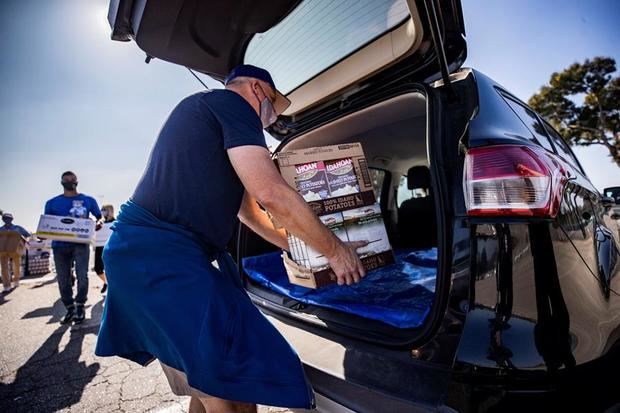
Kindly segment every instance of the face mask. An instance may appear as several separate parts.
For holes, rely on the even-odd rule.
[[[64,189],[69,190],[75,190],[77,186],[77,182],[61,182],[61,186],[62,185]]]
[[[271,102],[262,91],[265,97],[260,103],[260,117],[262,125],[264,129],[270,126],[276,121],[278,116],[275,111]]]
[[[12,223],[13,219],[9,218],[4,218],[2,219],[5,224],[10,225]]]

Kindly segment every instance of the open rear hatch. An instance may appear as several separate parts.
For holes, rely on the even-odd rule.
[[[293,101],[285,115],[298,114],[320,102],[337,95],[392,66],[403,74],[415,74],[415,80],[427,82],[440,76],[442,71],[455,71],[467,57],[460,1],[414,0],[350,0],[335,2],[324,0],[303,1],[295,0],[219,0],[206,2],[197,0],[111,0],[108,14],[113,40],[126,41],[133,40],[149,56],[185,66],[222,80],[233,67],[244,62],[258,65],[270,71],[279,87]]]

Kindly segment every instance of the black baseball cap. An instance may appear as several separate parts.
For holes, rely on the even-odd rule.
[[[226,85],[234,79],[238,77],[248,77],[261,80],[269,84],[275,92],[276,96],[274,104],[274,109],[279,116],[281,114],[290,106],[291,102],[285,95],[278,91],[270,74],[267,70],[251,65],[243,64],[234,68],[225,79],[224,84]]]

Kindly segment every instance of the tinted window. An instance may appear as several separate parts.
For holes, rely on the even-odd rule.
[[[379,36],[402,23],[410,15],[406,0],[305,0],[283,20],[265,33],[255,35],[249,43],[244,59],[246,63],[253,64],[269,70],[282,92],[286,94]]]
[[[369,168],[369,170],[375,194],[377,201],[381,200],[382,189],[384,182],[386,173],[384,170],[372,168]]]
[[[620,202],[620,187],[614,187],[610,188],[606,188],[604,191],[604,196],[609,197],[611,197],[615,199],[616,203]]]
[[[576,158],[560,134],[548,124],[545,124],[549,135],[553,140],[558,154],[568,162],[579,168],[579,164]]]
[[[553,146],[546,134],[544,126],[542,125],[533,111],[509,97],[504,95],[506,101],[533,134],[540,145],[553,153]]]

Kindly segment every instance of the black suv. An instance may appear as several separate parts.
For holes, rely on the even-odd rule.
[[[272,0],[266,1],[112,0],[109,15],[113,40],[134,40],[148,56],[183,65],[221,80],[231,68],[243,62],[267,68],[293,104],[268,131],[279,143],[273,154],[285,150],[361,141],[368,161],[384,221],[398,261],[390,281],[382,285],[369,277],[355,287],[334,287],[330,290],[301,290],[287,283],[277,249],[240,225],[231,247],[250,297],[297,350],[315,390],[318,410],[371,412],[537,410],[562,404],[581,411],[600,411],[615,405],[620,397],[617,381],[620,316],[619,239],[608,203],[589,180],[570,148],[548,123],[507,90],[476,70],[461,68],[467,54],[460,0]]]

